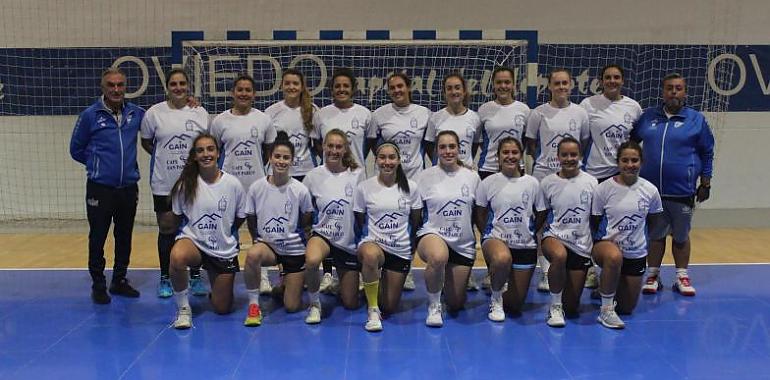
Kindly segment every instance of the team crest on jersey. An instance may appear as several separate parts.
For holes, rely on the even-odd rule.
[[[227,200],[223,195],[222,197],[218,203],[218,210],[221,212],[223,212],[227,210],[228,201]]]
[[[257,138],[258,136],[258,130],[256,126],[252,126],[250,131],[251,133],[251,137],[253,138]]]
[[[570,119],[569,124],[569,129],[572,133],[573,132],[577,131],[577,124],[576,120],[572,119]]]
[[[674,122],[674,128],[680,128],[684,123],[679,121],[675,121],[677,122]]]
[[[416,129],[418,126],[418,122],[417,118],[413,117],[410,120],[410,127]]]
[[[105,118],[102,116],[101,116],[97,119],[97,123],[101,125],[100,126],[104,127],[106,124],[106,118]]]
[[[652,129],[656,129],[657,127],[657,120],[653,120],[652,122],[651,120],[650,127],[648,128]]]
[[[645,200],[644,199],[640,199],[638,202],[638,209],[640,212],[644,212],[649,207],[649,203]]]
[[[195,121],[191,120],[188,119],[185,123],[185,127],[186,131],[194,131],[197,124]]]
[[[527,205],[530,199],[530,197],[528,193],[524,192],[521,196],[521,200],[524,205]]]
[[[580,200],[581,204],[588,204],[590,201],[591,196],[589,191],[586,189],[585,189],[581,192],[580,196]]]
[[[208,247],[212,249],[216,249],[218,244],[217,245],[217,241],[218,243],[216,235],[211,234],[213,235],[208,235],[206,238],[206,243]]]
[[[624,116],[624,123],[628,125],[634,124],[633,123],[633,118],[629,113],[625,113]]]
[[[516,115],[514,119],[514,123],[517,128],[523,127],[525,124],[525,122],[526,120],[524,115]]]
[[[126,124],[130,124],[133,116],[134,115],[130,114],[126,117]]]
[[[466,129],[466,137],[471,139],[473,138],[475,134],[475,130],[474,129],[469,127],[469,128]]]
[[[291,200],[287,200],[284,206],[284,210],[285,214],[290,214],[293,206],[293,204]]]
[[[406,210],[408,207],[409,200],[405,197],[403,196],[401,197],[400,197],[398,201],[399,209],[402,210]]]
[[[466,183],[461,188],[461,193],[463,197],[468,197],[470,193],[469,188]]]
[[[352,197],[353,195],[354,189],[352,184],[348,183],[345,187],[345,195],[349,197]]]
[[[358,129],[360,127],[360,123],[358,119],[357,118],[353,118],[351,121],[351,128],[354,129]]]

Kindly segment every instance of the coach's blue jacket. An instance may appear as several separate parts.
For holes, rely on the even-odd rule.
[[[70,153],[73,159],[85,165],[88,179],[99,184],[118,188],[132,185],[137,183],[140,177],[137,161],[137,145],[138,133],[145,110],[138,106],[131,103],[125,102],[123,107],[120,126],[104,103],[102,97],[80,114],[74,129],[70,145]]]
[[[634,125],[630,138],[643,143],[643,160],[640,175],[655,185],[662,196],[677,197],[692,196],[696,191],[697,180],[699,176],[711,177],[713,169],[714,137],[703,114],[689,107],[683,107],[679,113],[668,118],[662,106],[646,109]]]

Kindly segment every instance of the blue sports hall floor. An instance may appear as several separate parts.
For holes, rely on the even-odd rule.
[[[659,295],[642,297],[634,315],[625,317],[626,330],[611,331],[595,323],[599,302],[590,300],[585,290],[580,318],[568,320],[567,328],[553,329],[543,323],[548,297],[531,288],[525,313],[499,324],[487,321],[487,295],[482,291],[470,293],[466,309],[455,316],[445,316],[445,327],[437,329],[424,326],[426,296],[420,270],[416,271],[418,290],[405,293],[400,312],[385,321],[382,333],[364,332],[365,309],[346,311],[330,296],[323,296],[324,320],[320,325],[308,326],[303,321],[305,313],[286,314],[272,299],[263,296],[264,324],[254,329],[241,326],[247,302],[240,274],[237,279],[237,311],[224,317],[214,314],[205,298],[193,298],[194,329],[178,332],[169,326],[175,312],[174,301],[155,298],[157,271],[133,270],[128,275],[143,293],[140,299],[113,298],[111,305],[93,305],[89,297],[89,276],[84,270],[0,270],[0,379],[155,379],[159,378],[202,379],[237,378],[266,379],[498,379],[741,379],[770,378],[770,265],[701,265],[690,268],[698,295],[692,299],[671,292],[672,267],[662,268],[667,288]]]

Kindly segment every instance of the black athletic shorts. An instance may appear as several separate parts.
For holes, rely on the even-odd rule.
[[[153,194],[153,208],[156,213],[168,212],[172,211],[171,196],[169,195],[157,195]]]

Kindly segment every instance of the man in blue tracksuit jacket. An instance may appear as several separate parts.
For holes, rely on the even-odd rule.
[[[663,288],[658,278],[665,249],[665,239],[668,234],[673,235],[672,250],[677,274],[673,289],[687,296],[695,296],[695,291],[687,272],[691,249],[689,237],[693,208],[696,200],[701,203],[710,197],[711,178],[713,169],[714,137],[703,114],[685,105],[686,89],[685,79],[679,74],[670,74],[663,78],[663,105],[645,110],[632,130],[632,139],[642,142],[644,151],[640,175],[657,186],[663,201],[664,222],[649,231],[648,260],[648,276],[643,287],[643,294],[653,294]]]
[[[87,171],[86,204],[89,227],[89,271],[93,281],[91,297],[96,304],[107,304],[112,300],[107,293],[105,274],[104,244],[111,224],[114,220],[115,254],[112,281],[109,290],[111,294],[129,297],[139,297],[139,292],[130,285],[126,277],[131,251],[132,233],[138,200],[138,186],[139,174],[137,160],[137,136],[145,111],[140,107],[125,101],[126,75],[116,67],[104,71],[101,78],[102,97],[80,114],[70,141],[70,153],[73,159],[85,165]]]

